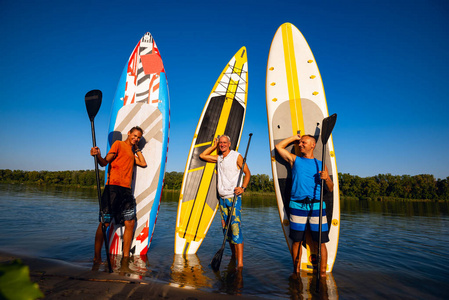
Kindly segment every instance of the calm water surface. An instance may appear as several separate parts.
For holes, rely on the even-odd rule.
[[[245,243],[244,258],[245,267],[241,273],[235,272],[235,266],[230,260],[230,252],[227,246],[219,273],[214,273],[209,266],[212,257],[220,247],[223,239],[218,216],[214,220],[207,237],[196,255],[191,255],[186,258],[174,254],[174,236],[178,195],[165,192],[148,257],[137,258],[130,264],[131,276],[162,282],[181,287],[194,288],[215,293],[253,295],[267,298],[302,299],[444,299],[448,298],[449,270],[449,203],[417,202],[372,202],[344,201],[341,205],[341,228],[338,253],[333,272],[321,285],[321,295],[314,294],[316,280],[309,274],[302,274],[298,279],[291,276],[291,260],[281,228],[275,199],[243,198],[243,231]],[[98,203],[95,190],[89,190],[0,184],[0,250],[63,260],[90,267],[93,254],[93,238],[98,218]],[[121,263],[118,257],[114,262],[118,269]]]

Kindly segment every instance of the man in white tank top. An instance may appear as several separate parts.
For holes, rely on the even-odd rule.
[[[228,217],[232,206],[235,193],[236,201],[233,215],[231,217],[231,223],[229,231],[228,238],[233,257],[237,259],[238,264],[237,268],[243,268],[243,238],[241,228],[241,196],[249,184],[251,173],[246,163],[243,169],[245,176],[243,180],[243,184],[237,183],[238,177],[243,164],[243,157],[237,152],[230,149],[231,145],[230,136],[224,135],[219,138],[215,139],[212,146],[207,148],[204,152],[200,154],[200,158],[211,163],[217,163],[217,170],[218,174],[217,183],[217,190],[220,197],[219,204],[221,214],[223,231],[224,232]],[[218,154],[212,155],[212,154],[218,147]]]

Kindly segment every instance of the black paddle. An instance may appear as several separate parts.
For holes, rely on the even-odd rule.
[[[94,119],[98,112],[100,108],[102,100],[102,92],[99,90],[90,90],[85,96],[85,102],[88,115],[91,123],[91,127],[93,147],[96,147],[96,139],[95,134]],[[95,168],[98,198],[100,207],[100,212],[102,227],[103,236],[105,245],[107,259],[109,271],[111,273],[113,272],[109,254],[108,241],[107,242],[106,228],[103,214],[101,211],[101,192],[99,172],[97,158],[98,157],[94,156]]]
[[[323,118],[322,126],[321,139],[323,147],[322,156],[322,171],[326,170],[325,169],[326,148],[327,142],[335,125],[337,117],[337,114],[334,114],[324,119]],[[317,272],[317,276],[316,291],[319,291],[320,274],[321,254],[321,246],[322,224],[322,211],[323,203],[324,185],[325,183],[323,179],[321,181],[320,205],[319,214],[319,235],[318,239]]]
[[[231,220],[233,214],[237,196],[234,193],[233,201],[230,213],[228,216],[228,218],[225,232],[223,242],[221,247],[214,256],[211,262],[211,266],[214,272],[218,271],[219,270],[223,254],[225,247]],[[252,133],[250,133],[248,142],[244,158],[243,159],[242,167],[241,167],[238,178],[237,185],[239,185],[243,174],[243,170],[245,166],[246,162],[246,159],[251,139],[252,135]]]

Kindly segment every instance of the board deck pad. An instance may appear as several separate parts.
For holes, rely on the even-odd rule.
[[[136,202],[136,212],[137,218],[134,235],[130,252],[134,255],[146,255],[152,238],[159,208],[165,170],[166,156],[168,149],[169,119],[169,99],[167,81],[165,71],[159,51],[153,38],[150,33],[146,33],[135,47],[122,73],[114,99],[109,127],[108,144],[108,151],[116,140],[126,140],[128,131],[135,126],[141,127],[144,132],[139,144],[148,166],[144,168],[135,166],[131,188]],[[110,254],[121,255],[123,250],[123,240],[124,226],[112,222],[109,229],[109,244]]]
[[[321,124],[323,119],[329,116],[322,80],[315,59],[309,46],[300,31],[293,25],[287,22],[279,27],[272,41],[267,66],[266,89],[266,99],[272,168],[273,176],[280,219],[282,227],[289,249],[291,249],[292,242],[289,236],[289,206],[292,182],[292,178],[290,165],[279,156],[275,149],[275,145],[286,138],[298,133],[302,135],[307,134],[315,136],[317,143],[314,152],[314,158],[322,160]],[[326,243],[328,252],[328,260],[327,271],[331,272],[334,264],[338,245],[340,222],[340,215],[338,181],[336,162],[332,138],[332,135],[327,142],[326,163],[330,176],[334,184],[333,192],[328,191],[325,185],[323,199],[326,204],[326,211],[330,241]],[[306,232],[306,251],[302,251],[301,262],[301,269],[312,270],[316,267],[316,243],[312,243],[310,232]],[[299,148],[292,144],[285,148],[292,153],[299,155]]]
[[[247,84],[248,74],[246,48],[242,47],[228,63],[216,82],[207,100],[199,120],[191,145],[184,174],[178,207],[175,237],[175,254],[195,254],[205,237],[215,215],[218,204],[218,198],[216,190],[216,171],[214,163],[207,163],[199,158],[200,154],[211,145],[216,137],[226,134],[231,137],[231,149],[237,151],[242,132],[246,110],[247,94]],[[216,154],[215,150],[212,154]]]

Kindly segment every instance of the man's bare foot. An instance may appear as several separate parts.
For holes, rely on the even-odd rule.
[[[94,271],[98,271],[101,264],[102,263],[101,258],[99,259],[95,259],[94,257],[92,268],[91,270]]]
[[[300,279],[299,274],[300,273],[294,272],[290,275],[290,277],[292,280],[296,280]]]
[[[123,257],[121,261],[121,265],[119,270],[120,272],[131,273],[132,271],[129,267],[130,262],[130,258],[128,255],[127,257]]]
[[[101,264],[102,261],[101,258],[96,258],[96,256],[93,260],[93,264]]]

